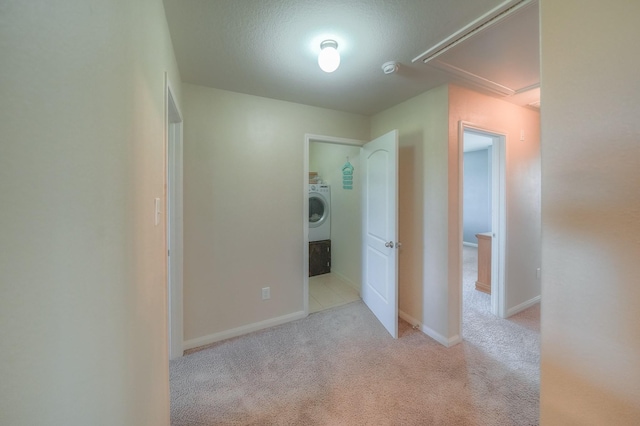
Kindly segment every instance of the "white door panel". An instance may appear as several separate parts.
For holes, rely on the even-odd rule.
[[[363,145],[363,300],[393,337],[397,338],[398,315],[397,256],[397,241],[398,229],[397,220],[398,200],[397,196],[398,168],[398,140],[397,129]]]

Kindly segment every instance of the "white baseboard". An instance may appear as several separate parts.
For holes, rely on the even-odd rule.
[[[478,246],[478,244],[477,243],[465,242],[463,240],[463,246],[475,247],[476,249]]]
[[[434,330],[422,324],[421,330],[427,335],[446,347],[451,347],[463,341],[460,335],[455,335],[449,338],[446,337],[438,333]]]
[[[507,318],[520,312],[540,302],[541,298],[541,296],[539,295],[514,307],[507,310],[507,314],[506,316]]]
[[[246,325],[232,329],[189,340],[184,342],[183,347],[184,350],[192,349],[198,347],[203,346],[230,338],[239,336],[260,330],[279,325],[306,317],[304,311],[300,311],[278,317]]]
[[[416,325],[420,326],[420,322],[414,318],[407,314],[401,310],[399,310],[399,317],[413,326],[417,326]]]
[[[399,317],[411,324],[412,326],[418,325],[421,331],[425,334],[438,342],[446,347],[451,347],[463,341],[459,335],[452,336],[451,338],[447,338],[436,332],[432,329],[422,324],[416,319],[412,317],[404,312],[400,310],[399,313]]]

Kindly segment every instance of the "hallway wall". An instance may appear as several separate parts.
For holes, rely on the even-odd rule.
[[[180,81],[161,0],[115,1],[85,0],[81,1],[5,0],[0,7],[1,105],[0,121],[3,134],[0,146],[0,224],[0,339],[1,343],[0,384],[0,424],[16,426],[46,425],[51,426],[169,426],[169,409],[164,228],[153,224],[154,198],[164,198],[164,71],[168,72],[179,102]]]
[[[591,0],[566,0],[561,2],[541,0],[542,94],[542,135],[543,207],[542,282],[543,286],[541,372],[541,423],[545,425],[640,425],[640,284],[640,109],[638,100],[640,57],[638,53],[640,2],[617,0],[606,2]]]
[[[308,201],[308,188],[303,188],[303,148],[306,133],[363,140],[369,137],[369,117],[186,84],[183,86],[185,123],[184,164],[184,326],[186,346],[193,347],[248,330],[242,327],[265,326],[303,316],[303,203]],[[261,301],[261,287],[271,287],[271,300]]]

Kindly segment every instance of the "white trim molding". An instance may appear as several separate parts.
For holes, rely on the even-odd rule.
[[[539,295],[526,301],[514,307],[507,310],[507,314],[506,316],[507,318],[520,312],[540,302],[541,300],[541,296]]]
[[[417,320],[404,312],[405,311],[399,310],[399,317],[405,321],[412,325],[412,327],[417,327],[415,326],[421,327],[421,323]]]
[[[426,326],[419,321],[407,314],[401,310],[399,310],[399,317],[413,326],[418,328],[425,334],[435,340],[439,343],[446,347],[451,347],[457,344],[462,342],[462,337],[458,334],[449,338],[447,338],[438,333],[434,330]]]
[[[484,30],[498,23],[520,9],[529,4],[532,0],[506,0],[494,8],[458,30],[449,36],[428,49],[424,52],[413,59],[412,63],[419,61],[427,63],[454,47]]]
[[[169,360],[183,356],[183,325],[184,321],[183,292],[184,251],[183,212],[183,184],[184,180],[183,151],[184,140],[183,135],[183,117],[170,80],[166,71],[163,76],[165,81],[164,124],[164,149],[165,153],[164,176],[165,185],[164,196],[164,221],[165,267],[166,271],[165,284],[167,299],[167,327]]]
[[[303,311],[299,311],[290,314],[250,324],[201,337],[189,340],[184,342],[184,350],[191,349],[211,344],[220,341],[250,333],[304,318],[308,315]]]

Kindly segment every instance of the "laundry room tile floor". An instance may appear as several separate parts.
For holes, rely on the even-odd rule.
[[[355,301],[360,300],[360,297],[357,291],[345,281],[336,274],[331,273],[309,277],[309,314]]]

